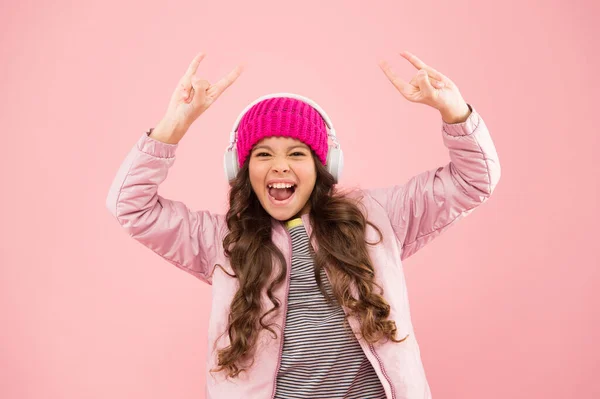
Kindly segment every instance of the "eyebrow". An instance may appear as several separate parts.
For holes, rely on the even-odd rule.
[[[252,152],[254,152],[259,149],[266,149],[270,151],[273,151],[271,147],[263,144],[255,147]],[[294,145],[287,148],[288,151],[296,148],[300,148],[305,150],[309,149],[308,148],[302,145]]]

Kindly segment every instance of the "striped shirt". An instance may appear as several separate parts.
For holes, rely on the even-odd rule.
[[[291,273],[282,357],[277,379],[275,399],[305,398],[336,398],[385,399],[384,389],[373,368],[351,330],[344,326],[345,313],[337,301],[332,305],[327,302],[318,287],[314,275],[313,249],[300,218],[287,222],[286,226],[290,232],[292,243],[292,260]],[[331,286],[323,268],[320,275],[327,295],[332,295]]]

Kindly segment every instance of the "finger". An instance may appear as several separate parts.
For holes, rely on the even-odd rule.
[[[392,70],[389,64],[386,61],[382,60],[378,62],[380,67],[384,73],[395,87],[402,92],[406,91],[410,84],[406,82],[397,76]]]
[[[413,54],[407,51],[404,51],[399,54],[406,59],[416,68],[420,70],[425,69],[431,77],[438,80],[443,81],[447,78],[442,74],[433,68],[429,66]]]
[[[445,85],[443,82],[442,82],[438,80],[431,78],[430,77],[430,81],[432,85],[436,88],[440,89],[446,86]]]
[[[419,86],[420,91],[424,94],[425,97],[432,97],[433,95],[434,89],[429,79],[428,72],[424,69],[420,69],[417,75],[417,82]]]
[[[193,90],[192,89],[193,93],[191,93],[190,98],[188,98],[186,102],[191,98],[192,103],[196,106],[200,106],[204,103],[206,95],[207,90],[210,86],[209,81],[196,77],[192,77],[191,82]]]
[[[234,68],[231,72],[224,77],[219,80],[215,85],[211,86],[207,93],[208,96],[215,99],[221,95],[229,86],[235,82],[242,72],[244,68],[244,64],[240,64]]]
[[[408,93],[411,88],[407,85],[417,86],[414,79],[409,83],[405,82],[393,73],[388,63],[382,60],[379,64],[382,69],[386,75],[390,80],[400,91],[404,93]],[[430,77],[430,80],[433,86],[440,89],[447,85],[443,82],[438,80]]]
[[[199,83],[202,79],[196,76],[192,76],[189,80],[189,84],[182,82],[180,85],[180,95],[182,100],[187,103],[196,97],[194,93],[198,93],[200,89],[199,87],[201,83]],[[206,81],[207,86],[210,84]]]
[[[206,55],[205,53],[201,52],[200,51],[194,58],[188,67],[185,76],[189,78],[195,74],[199,66],[199,65]]]
[[[203,60],[206,54],[201,52],[196,55],[188,67],[185,73],[181,78],[178,84],[182,93],[183,97],[189,96],[189,91],[192,89],[191,84],[191,79],[195,74],[201,61]]]

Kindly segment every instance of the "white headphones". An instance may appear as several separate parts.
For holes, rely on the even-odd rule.
[[[333,146],[328,148],[327,160],[325,165],[327,169],[333,176],[336,184],[341,176],[344,162],[342,149],[337,139],[331,120],[324,110],[314,101],[306,97],[297,94],[289,93],[274,93],[260,97],[248,105],[241,113],[236,120],[230,133],[230,142],[225,151],[224,158],[224,169],[227,180],[231,183],[233,179],[237,176],[239,169],[236,143],[238,126],[245,113],[256,104],[266,99],[279,97],[292,98],[302,101],[313,107],[321,116],[325,122],[328,130],[328,137],[333,141]]]

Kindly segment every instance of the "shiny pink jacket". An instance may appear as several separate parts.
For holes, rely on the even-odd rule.
[[[368,246],[375,270],[375,278],[384,290],[383,296],[391,307],[389,318],[395,321],[399,338],[408,337],[403,343],[368,343],[358,340],[380,379],[389,399],[429,399],[431,394],[421,360],[419,347],[412,326],[402,262],[489,198],[500,178],[499,160],[488,129],[475,109],[466,122],[457,124],[442,123],[442,139],[449,151],[450,162],[437,168],[426,171],[410,179],[404,184],[386,188],[360,191],[370,221],[377,225],[385,237],[377,246]],[[230,303],[237,288],[237,281],[213,265],[219,264],[233,274],[223,250],[222,242],[227,230],[224,216],[206,211],[192,211],[182,203],[159,196],[158,190],[175,160],[176,145],[159,142],[144,134],[128,154],[112,183],[106,202],[108,208],[128,234],[169,262],[213,286],[208,338],[207,371],[216,366],[216,350],[229,345],[228,333],[218,338],[226,330]],[[264,330],[259,337],[254,366],[235,380],[226,380],[222,373],[206,374],[206,397],[216,399],[248,399],[273,397],[282,348],[281,333],[275,339]],[[273,220],[272,240],[286,256],[289,280],[291,260],[291,240],[282,223]],[[272,322],[284,329],[289,284],[285,283],[274,293],[281,302],[283,311],[264,322]],[[367,232],[367,241],[374,242],[379,238],[370,226]],[[355,333],[360,331],[358,320],[350,318],[350,324]],[[263,294],[263,309],[271,309],[272,303]],[[302,219],[310,236],[311,228],[308,217]]]

